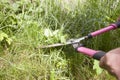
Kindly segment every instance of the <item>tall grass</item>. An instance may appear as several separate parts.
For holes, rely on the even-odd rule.
[[[119,12],[120,4],[119,0],[63,0],[33,0],[29,1],[25,0],[16,1],[12,0],[11,1],[7,0],[1,0],[0,3],[0,30],[7,34],[12,41],[11,40],[12,44],[8,44],[6,39],[0,41],[1,46],[0,47],[0,79],[3,80],[104,80],[113,80],[110,75],[106,73],[97,75],[95,70],[93,70],[93,60],[90,58],[81,54],[79,54],[71,47],[73,46],[65,46],[56,48],[44,49],[40,49],[39,46],[57,43],[58,42],[65,42],[65,40],[72,38],[77,38],[86,35],[91,32],[104,27],[116,21],[116,19],[119,15]],[[119,30],[115,30],[104,34],[97,37],[93,39],[87,41],[83,41],[83,42],[86,46],[87,47],[94,49],[106,51],[109,51],[110,49],[118,47],[120,43],[119,39],[120,33],[119,35]]]

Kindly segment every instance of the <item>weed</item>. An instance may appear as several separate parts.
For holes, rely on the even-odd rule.
[[[9,0],[11,1],[5,0],[1,0],[0,3],[0,31],[2,31],[2,33],[0,33],[0,42],[1,40],[2,42],[5,37],[5,41],[10,45],[6,49],[2,48],[0,44],[0,79],[3,80],[59,80],[104,80],[113,80],[113,78],[106,73],[102,74],[104,72],[97,74],[95,70],[93,70],[93,65],[94,60],[81,54],[76,53],[74,49],[73,48],[69,46],[65,46],[57,48],[47,49],[38,49],[38,46],[51,44],[60,42],[65,43],[67,39],[73,38],[77,38],[86,35],[91,32],[109,25],[111,23],[115,22],[117,17],[119,16],[120,10],[119,11],[120,5],[118,5],[120,2],[119,0],[73,0],[75,1],[69,0],[33,0],[29,1],[23,0]],[[101,50],[105,51],[109,51],[110,49],[118,47],[120,42],[119,39],[120,33],[119,35],[119,30],[114,30],[116,31],[111,31],[88,41],[83,41],[84,44],[93,49]],[[99,70],[98,66],[94,67],[95,69]],[[99,65],[96,62],[95,64]],[[108,75],[106,76],[103,75]]]

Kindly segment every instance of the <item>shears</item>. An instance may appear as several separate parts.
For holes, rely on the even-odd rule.
[[[82,53],[91,57],[97,60],[100,60],[106,53],[106,52],[98,50],[94,50],[83,46],[80,42],[83,40],[92,38],[99,35],[109,31],[114,30],[118,28],[120,28],[120,21],[116,21],[118,22],[111,24],[108,26],[99,30],[92,32],[87,35],[77,39],[72,39],[68,40],[65,44],[59,43],[45,46],[40,47],[43,48],[47,48],[60,46],[69,45],[73,45],[73,49],[74,47],[76,51],[80,53]]]

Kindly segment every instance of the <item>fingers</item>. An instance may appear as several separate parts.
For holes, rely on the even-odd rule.
[[[111,53],[116,54],[120,54],[120,48],[115,48],[117,49],[114,49],[108,52],[107,54],[113,54]]]
[[[100,60],[99,66],[104,69],[108,71],[109,74],[110,72],[110,74],[115,76],[114,71],[111,67],[110,63],[108,63],[107,59],[108,61],[107,56],[103,56]]]
[[[120,61],[119,60],[120,56],[119,58],[120,54],[120,48],[115,49],[110,51],[101,58],[99,64],[100,67],[107,70],[111,75],[114,75],[118,80],[120,77]]]
[[[100,67],[106,69],[106,56],[103,56],[100,60],[99,65]]]

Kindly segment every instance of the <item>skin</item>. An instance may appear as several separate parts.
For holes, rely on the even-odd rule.
[[[106,53],[105,56],[104,56],[100,59],[100,63],[99,64],[101,68],[106,69],[109,73],[117,78],[117,80],[120,80],[120,48],[115,48],[117,49],[114,49]]]

